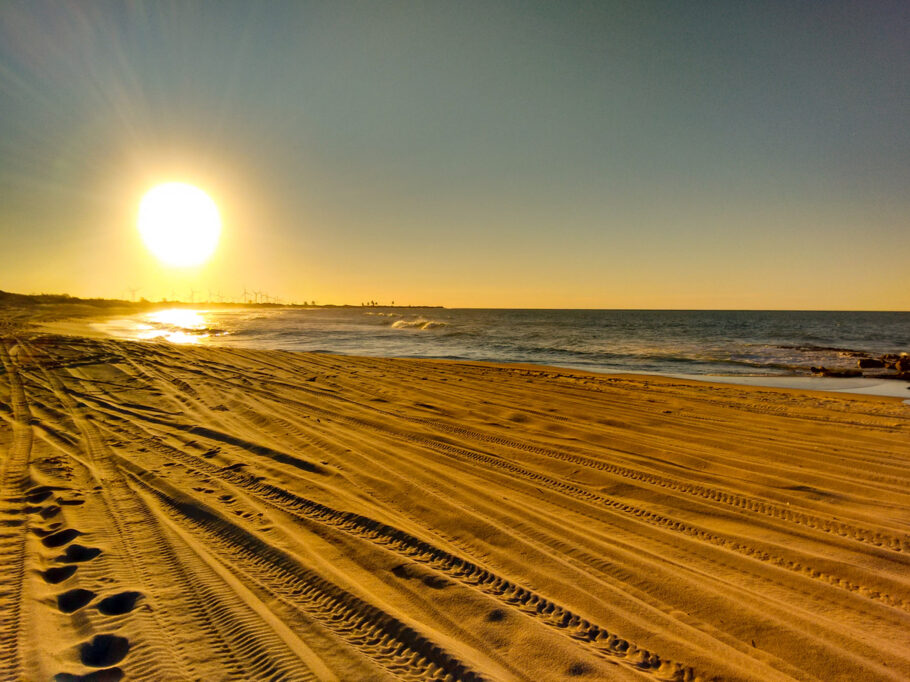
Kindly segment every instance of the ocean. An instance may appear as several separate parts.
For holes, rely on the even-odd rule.
[[[541,364],[599,372],[655,373],[664,375],[739,378],[811,377],[811,367],[838,369],[856,368],[858,358],[910,351],[910,312],[893,312],[553,310],[357,308],[174,309],[103,322],[103,330],[118,337],[140,339],[162,338],[177,342],[373,356],[423,358]],[[888,381],[890,394],[906,396],[906,381]]]

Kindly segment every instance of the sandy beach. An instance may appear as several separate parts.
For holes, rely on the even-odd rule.
[[[0,669],[5,680],[121,679],[443,679],[900,680],[910,678],[910,407],[890,398],[717,384],[655,377],[597,375],[538,367],[349,357],[22,334],[0,344],[0,448],[3,452],[0,539]]]

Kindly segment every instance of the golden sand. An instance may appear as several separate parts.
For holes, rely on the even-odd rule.
[[[904,680],[910,678],[910,408],[898,400],[490,364],[360,358],[20,334],[0,343],[0,450],[3,454],[0,529],[0,678],[36,680],[108,670],[111,679],[285,679],[725,679]]]

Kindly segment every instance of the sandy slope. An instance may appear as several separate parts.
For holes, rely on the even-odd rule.
[[[473,679],[910,679],[910,408],[896,400],[828,395],[640,377],[612,377],[533,368],[231,350],[39,336],[0,343],[0,476],[0,678],[40,680],[109,671],[95,679]]]

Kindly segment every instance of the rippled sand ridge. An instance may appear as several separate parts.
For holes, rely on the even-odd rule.
[[[910,678],[910,407],[899,400],[702,383],[643,376],[607,376],[529,366],[347,357],[23,334],[0,341],[0,453],[0,679],[73,680],[96,672],[101,679],[424,680],[601,679],[902,680]]]

